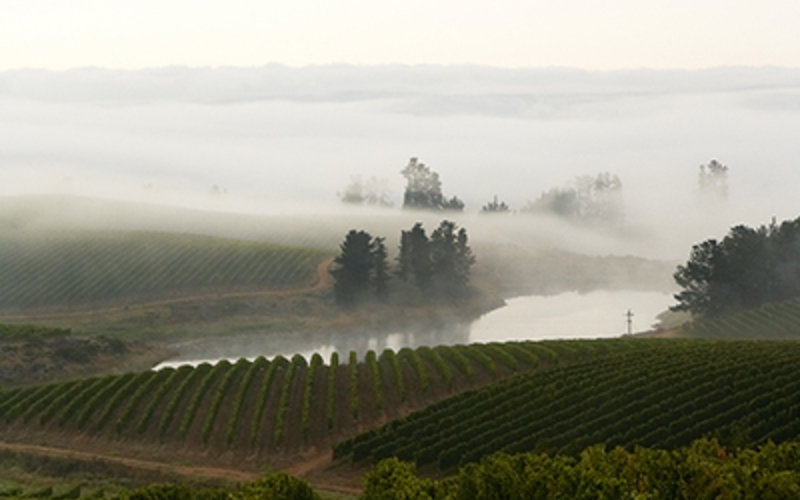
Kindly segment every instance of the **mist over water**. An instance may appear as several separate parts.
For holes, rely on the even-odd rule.
[[[338,332],[297,335],[288,334],[249,334],[232,337],[200,339],[173,346],[179,351],[176,357],[159,365],[154,369],[206,362],[214,363],[222,359],[234,361],[240,358],[253,359],[259,355],[271,359],[280,354],[288,358],[298,353],[309,359],[316,352],[327,362],[334,352],[338,352],[340,360],[344,360],[350,351],[355,351],[361,360],[370,349],[379,354],[386,348],[396,352],[405,347],[411,347],[532,340],[585,339],[619,337],[627,332],[627,320],[625,313],[630,309],[633,314],[632,332],[649,330],[659,314],[672,303],[671,294],[656,292],[616,291],[597,291],[585,294],[570,292],[553,296],[529,296],[510,299],[505,307],[491,312],[471,323],[458,323],[386,333]]]

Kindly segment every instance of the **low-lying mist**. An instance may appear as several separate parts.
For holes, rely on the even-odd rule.
[[[558,249],[594,255],[631,255],[675,261],[685,259],[693,242],[724,235],[732,224],[756,225],[797,216],[800,209],[794,190],[799,181],[797,137],[800,127],[800,71],[776,68],[726,68],[702,71],[633,71],[593,72],[559,69],[504,70],[479,67],[336,66],[313,68],[198,69],[176,68],[124,72],[99,69],[64,71],[7,71],[0,74],[0,196],[58,195],[35,202],[22,198],[3,201],[3,219],[28,218],[43,227],[58,227],[59,223],[103,227],[178,230],[335,248],[346,230],[357,227],[385,237],[394,248],[400,230],[420,219],[431,230],[445,217],[467,228],[475,244],[512,245],[527,249]],[[624,223],[611,230],[551,218],[514,215],[478,216],[479,208],[496,196],[517,211],[549,189],[562,186],[576,177],[603,172],[617,174],[623,183]],[[466,201],[465,213],[430,214],[400,210],[404,182],[399,172],[413,155],[440,174],[445,194]],[[369,210],[345,206],[337,198],[354,174],[386,180],[395,209]],[[711,207],[698,198],[698,166],[715,158],[730,167],[728,200]],[[148,205],[96,205],[89,198],[143,202]]]

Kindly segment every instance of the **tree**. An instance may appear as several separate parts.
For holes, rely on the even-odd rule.
[[[411,259],[412,252],[411,247],[411,236],[410,231],[401,231],[399,250],[398,255],[396,259],[397,263],[395,274],[406,282],[413,272],[412,268]]]
[[[374,239],[371,245],[371,257],[373,269],[373,283],[376,296],[384,301],[388,296],[388,283],[390,278],[387,257],[387,250],[384,242],[385,238],[379,237]]]
[[[468,236],[465,228],[459,228],[456,240],[456,249],[454,270],[456,278],[462,289],[465,289],[469,279],[470,270],[477,260],[468,244]]]
[[[800,218],[793,221],[787,221],[778,226],[774,222],[768,227],[751,228],[743,225],[733,227],[721,242],[711,239],[693,246],[689,259],[685,265],[679,265],[674,275],[675,282],[684,289],[674,296],[679,303],[671,309],[687,311],[700,316],[713,316],[742,309],[752,308],[767,302],[785,300],[800,296]]]
[[[720,163],[713,158],[707,165],[700,164],[699,169],[698,183],[701,196],[707,199],[710,196],[719,200],[723,200],[727,199],[728,189],[727,181],[728,167]]]
[[[423,290],[427,289],[431,281],[432,272],[429,240],[421,223],[416,223],[408,233],[409,257],[410,268],[417,286]]]
[[[438,174],[417,159],[412,157],[406,167],[400,172],[405,178],[407,183],[404,194],[403,208],[407,208],[438,211],[445,210],[451,210],[460,211],[464,209],[464,203],[456,197],[446,199],[442,192],[442,184]]]
[[[379,179],[376,177],[370,177],[365,183],[359,175],[351,176],[351,180],[343,192],[337,194],[343,203],[362,205],[367,205],[387,207],[391,207],[393,204],[391,200],[391,192],[388,187],[388,181],[385,179]]]
[[[365,231],[350,230],[347,234],[344,241],[340,246],[341,254],[334,259],[335,268],[330,272],[335,279],[334,288],[334,295],[337,303],[346,307],[353,306],[357,300],[370,287],[373,264],[372,237]]]
[[[527,205],[520,210],[524,213],[545,214],[555,215],[567,219],[576,219],[580,218],[581,212],[581,204],[576,190],[570,187],[562,188],[555,187],[544,193],[535,201],[529,201]]]
[[[504,202],[499,202],[497,196],[495,195],[492,201],[488,203],[482,207],[480,213],[484,214],[503,213],[508,213],[510,210],[509,206]]]
[[[444,220],[428,239],[421,223],[415,224],[411,230],[402,232],[401,236],[400,251],[397,259],[398,265],[397,273],[404,281],[412,277],[418,288],[424,291],[441,293],[452,297],[461,295],[465,292],[469,277],[470,268],[476,261],[469,246],[466,229],[458,229],[455,223]]]
[[[624,219],[624,211],[622,197],[622,183],[618,176],[605,172],[595,176],[587,175],[577,177],[563,188],[553,188],[543,194],[536,200],[527,204],[521,211],[525,213],[540,213],[550,214],[576,221],[595,224],[610,225],[619,224]]]

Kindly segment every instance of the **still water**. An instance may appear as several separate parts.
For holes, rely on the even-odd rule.
[[[656,321],[656,316],[675,302],[669,294],[654,292],[610,291],[597,291],[585,294],[571,292],[553,296],[528,296],[509,299],[506,306],[491,312],[471,323],[455,323],[433,328],[381,334],[358,334],[346,332],[303,334],[272,334],[266,335],[254,333],[218,338],[205,338],[176,346],[178,353],[176,357],[160,365],[156,368],[243,358],[253,359],[259,356],[270,358],[279,355],[290,357],[298,353],[307,358],[317,352],[327,361],[333,352],[338,352],[343,361],[350,351],[356,351],[361,359],[368,350],[382,351],[387,348],[397,350],[404,347],[412,347],[515,340],[539,340],[617,337],[627,333],[628,324],[627,311],[633,311],[632,328],[634,332],[648,330]]]

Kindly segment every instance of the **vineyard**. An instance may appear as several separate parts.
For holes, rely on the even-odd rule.
[[[582,363],[533,372],[456,396],[335,446],[335,457],[360,462],[395,457],[447,471],[499,451],[512,453],[538,451],[574,455],[597,442],[632,449],[636,446],[676,449],[704,436],[713,436],[732,446],[747,446],[796,439],[800,432],[800,343],[773,341],[734,341],[662,340],[648,350],[594,357]]]
[[[76,380],[66,383],[11,389],[0,392],[0,427],[6,436],[47,442],[49,437],[80,436],[96,443],[124,441],[181,446],[185,450],[207,450],[212,456],[229,452],[240,458],[259,459],[312,446],[318,449],[461,391],[485,385],[517,374],[581,361],[604,353],[621,352],[646,353],[658,346],[658,341],[616,340],[529,342],[428,347],[369,353],[360,361],[353,352],[343,363],[335,353],[327,365],[318,354],[307,360],[300,356],[221,363]]]
[[[751,339],[776,338],[795,339],[800,338],[800,298],[787,301],[767,304],[756,308],[712,318],[704,318],[693,321],[683,326],[682,330],[691,337],[738,339]]]
[[[45,236],[5,235],[0,239],[0,302],[3,314],[22,313],[42,309],[104,306],[212,293],[301,287],[314,284],[316,265],[327,255],[323,251],[176,233],[99,231],[74,233],[54,232]]]

